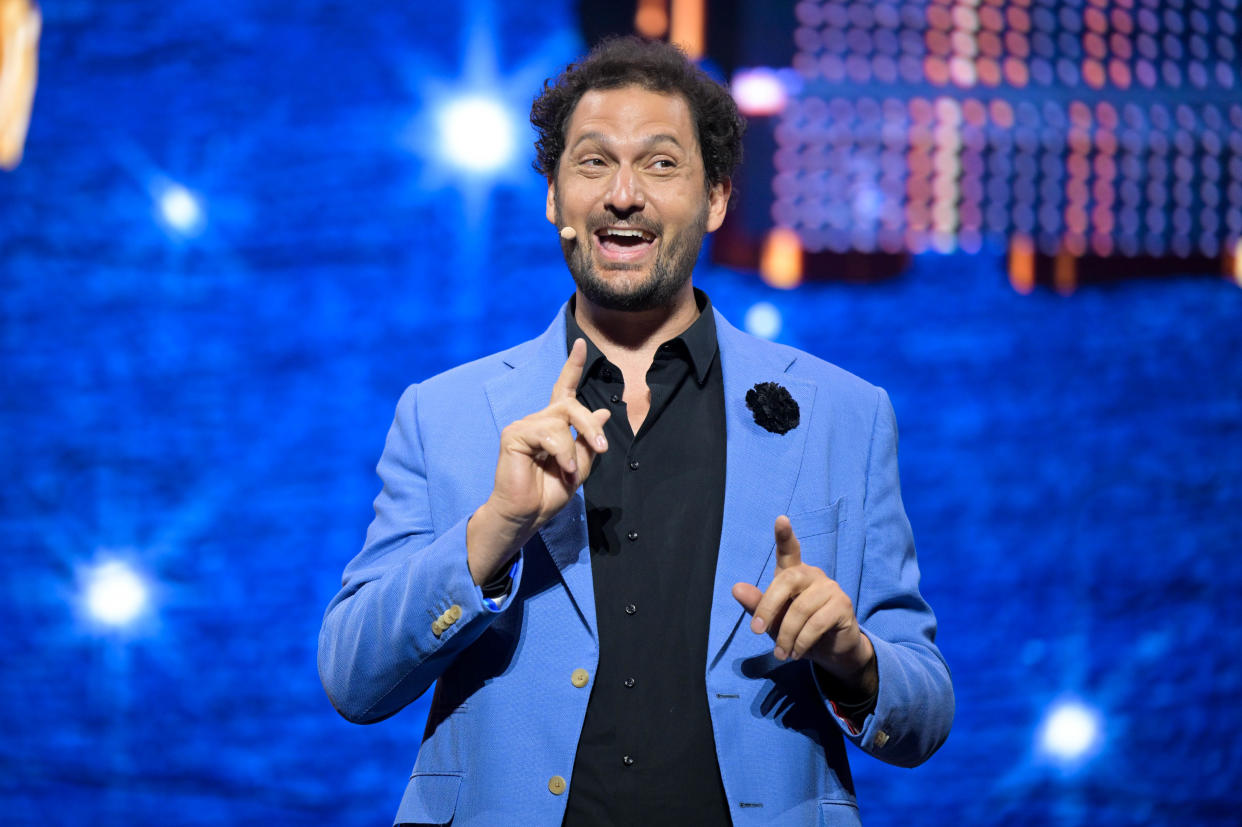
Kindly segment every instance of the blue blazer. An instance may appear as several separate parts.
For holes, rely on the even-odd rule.
[[[895,765],[913,766],[927,759],[947,737],[955,708],[949,673],[934,642],[935,618],[918,591],[919,571],[899,488],[895,417],[886,392],[808,354],[749,336],[715,315],[725,391],[727,442],[725,504],[704,671],[719,766],[734,824],[857,824],[859,819],[844,742]],[[396,823],[478,825],[505,823],[560,825],[599,652],[585,509],[580,491],[519,553],[512,591],[498,611],[486,605],[467,568],[466,521],[490,493],[502,427],[544,407],[566,357],[564,310],[543,335],[516,347],[448,371],[404,391],[377,470],[383,483],[363,550],[345,569],[342,588],[326,610],[319,641],[319,671],[328,696],[342,716],[357,723],[377,722],[399,711],[438,681],[418,757],[396,815]],[[878,705],[858,731],[834,714],[808,662],[775,660],[770,637],[751,633],[746,614],[730,593],[733,583],[746,580],[766,589],[775,571],[773,520],[788,513],[807,563],[822,567],[848,594],[878,657]],[[782,436],[758,427],[744,402],[747,389],[769,380],[787,387],[802,411],[800,425]]]

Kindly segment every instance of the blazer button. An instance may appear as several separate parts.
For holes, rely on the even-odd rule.
[[[889,736],[884,730],[878,730],[873,739],[873,748],[878,749],[882,748],[889,742]]]
[[[585,669],[579,668],[573,671],[571,675],[571,682],[575,687],[580,688],[586,686],[589,680],[589,674]]]
[[[445,613],[446,618],[451,624],[456,622],[462,617],[462,610],[460,606],[454,603]]]
[[[549,779],[548,786],[549,791],[555,795],[559,795],[563,794],[566,788],[566,781],[562,776],[554,775]]]
[[[441,618],[438,618],[432,622],[431,627],[433,633],[437,638],[441,636],[445,630],[446,626]]]

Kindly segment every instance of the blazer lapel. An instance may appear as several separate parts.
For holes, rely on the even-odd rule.
[[[507,354],[504,361],[512,370],[489,381],[485,388],[498,432],[511,423],[547,406],[552,388],[566,360],[564,310],[563,306],[550,327],[539,337]],[[527,543],[524,553],[528,553],[537,545],[544,545],[560,573],[576,609],[591,634],[595,636],[595,607],[584,499],[580,489],[565,507],[537,532],[537,537]]]
[[[775,549],[773,527],[774,519],[788,509],[803,458],[805,439],[811,418],[816,384],[790,377],[787,373],[796,360],[796,355],[760,344],[731,326],[717,312],[716,319],[724,384],[727,447],[724,511],[709,630],[708,668],[715,664],[746,613],[730,592],[736,581],[757,584]],[[771,432],[756,424],[745,402],[746,392],[761,382],[775,382],[785,387],[799,404],[800,424],[783,435]]]

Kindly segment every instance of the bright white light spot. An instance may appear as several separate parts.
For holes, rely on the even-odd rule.
[[[507,109],[495,100],[481,97],[471,97],[457,100],[449,104],[441,111],[439,119],[439,137],[443,156],[455,165],[474,172],[490,172],[500,169],[510,161],[514,153],[514,130],[513,119]]]
[[[780,311],[773,305],[767,302],[758,302],[750,307],[745,316],[744,323],[746,330],[753,335],[768,340],[774,339],[780,332],[782,324],[782,317]]]
[[[1098,713],[1077,701],[1066,701],[1058,704],[1051,709],[1039,732],[1039,746],[1044,753],[1061,762],[1074,762],[1086,756],[1098,743],[1100,736],[1100,722]]]
[[[741,112],[749,116],[766,116],[778,114],[785,108],[787,97],[785,86],[777,72],[768,68],[756,68],[737,72],[734,76],[731,85],[732,94]]]
[[[91,614],[98,620],[108,625],[123,626],[133,621],[142,613],[148,602],[147,587],[139,575],[123,562],[112,561],[98,565],[89,575],[86,588],[86,604]]]
[[[159,208],[164,221],[172,228],[180,233],[187,235],[197,232],[203,224],[203,212],[200,202],[189,190],[178,184],[169,184],[159,197]]]

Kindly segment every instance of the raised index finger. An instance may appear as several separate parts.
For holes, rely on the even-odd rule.
[[[587,350],[585,339],[577,338],[572,345],[568,358],[558,378],[554,384],[550,402],[555,403],[564,399],[576,399],[578,386],[586,361],[586,354]]]
[[[774,531],[776,542],[777,566],[778,570],[795,567],[801,564],[800,543],[795,535],[789,517],[782,515],[775,520]]]

